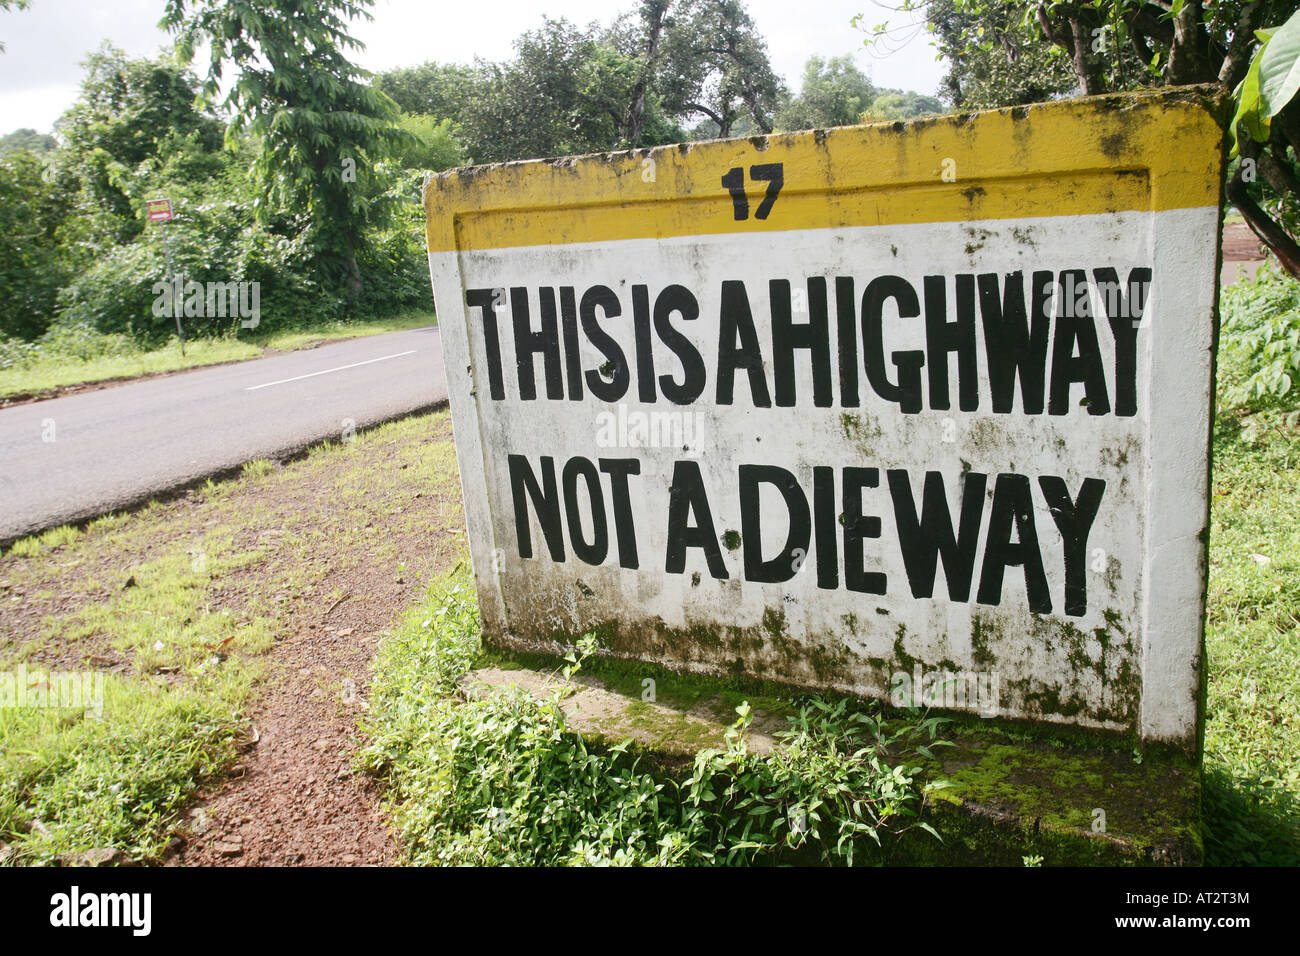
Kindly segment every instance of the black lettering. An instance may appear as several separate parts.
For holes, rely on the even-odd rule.
[[[922,407],[921,370],[926,357],[922,351],[895,352],[890,356],[898,371],[898,384],[889,381],[885,366],[883,348],[883,306],[885,301],[892,298],[897,302],[899,319],[914,318],[922,314],[916,292],[909,283],[897,276],[880,276],[871,282],[864,293],[862,301],[862,322],[863,361],[868,381],[878,396],[885,400],[898,403],[903,413],[912,414],[919,413]]]
[[[680,385],[667,373],[659,377],[660,390],[671,403],[685,406],[694,402],[702,395],[706,382],[706,371],[703,358],[692,342],[672,325],[670,318],[673,313],[679,313],[684,321],[695,321],[700,313],[696,297],[683,286],[674,284],[664,288],[656,298],[654,309],[654,326],[660,340],[681,362],[683,373]]]
[[[1004,571],[1009,566],[1023,566],[1029,609],[1039,613],[1051,613],[1052,605],[1039,547],[1034,518],[1031,486],[1027,476],[1016,474],[999,474],[996,480],[977,600],[979,604],[1001,605]],[[1011,536],[1014,523],[1017,539],[1013,544]]]
[[[542,328],[536,332],[531,329],[527,291],[525,287],[513,287],[510,293],[520,397],[524,401],[535,400],[537,395],[534,354],[542,354],[548,399],[563,399],[563,384],[555,298],[553,289],[545,287],[539,290]]]
[[[495,305],[497,289],[473,289],[466,292],[467,306],[471,308],[477,307],[482,309],[484,337],[488,363],[489,392],[492,400],[499,401],[504,399],[504,391],[500,345]]]
[[[816,407],[829,407],[832,403],[832,388],[826,288],[826,280],[822,277],[812,277],[808,279],[809,322],[793,322],[790,283],[786,280],[771,280],[769,284],[771,306],[775,400],[777,407],[794,407],[796,403],[796,380],[793,354],[796,349],[809,349],[813,382],[813,402]]]
[[[624,353],[616,341],[598,325],[596,315],[598,308],[607,317],[615,318],[621,315],[621,303],[616,293],[607,286],[599,285],[590,288],[583,294],[580,306],[581,323],[584,333],[593,346],[602,353],[613,374],[607,379],[599,369],[588,370],[585,375],[588,389],[599,399],[606,402],[617,402],[626,394],[630,380],[630,374]]]
[[[739,470],[739,496],[743,541],[745,580],[763,583],[783,582],[792,579],[802,565],[794,552],[799,551],[806,557],[811,538],[811,524],[808,503],[796,477],[786,469],[770,465],[740,465]],[[759,484],[772,484],[780,491],[789,515],[789,528],[786,542],[776,556],[767,562],[762,559],[760,496]]]
[[[1130,271],[1127,280],[1127,295],[1123,294],[1115,268],[1094,269],[1094,276],[1100,289],[1115,343],[1116,356],[1115,373],[1115,412],[1117,416],[1131,417],[1136,415],[1137,334],[1144,313],[1152,275],[1151,268],[1135,268]]]
[[[582,457],[574,457],[565,464],[562,474],[565,509],[571,544],[575,557],[589,565],[601,565],[608,553],[608,528],[603,493],[598,472],[592,462]],[[592,515],[592,539],[589,543],[584,534],[577,495],[579,477],[585,482]]]
[[[860,403],[858,380],[858,363],[857,346],[858,328],[857,305],[854,293],[854,280],[850,277],[837,277],[835,283],[837,319],[837,340],[839,355],[839,376],[842,407],[857,407]]]
[[[926,472],[923,482],[921,513],[918,519],[908,471],[896,468],[887,472],[900,545],[911,592],[916,599],[933,597],[938,562],[941,557],[950,600],[964,602],[969,600],[983,509],[987,475],[966,471],[963,479],[958,530],[954,530],[942,473],[935,471]]]
[[[1024,414],[1042,414],[1044,407],[1046,384],[1046,357],[1050,330],[1049,291],[1055,276],[1049,271],[1035,271],[1032,277],[1029,310],[1032,318],[1027,321],[1023,272],[1006,274],[1001,297],[998,288],[998,273],[987,273],[978,275],[980,309],[982,317],[993,411],[1001,414],[1012,413],[1017,376],[1020,384],[1022,407]]]
[[[1088,288],[1087,273],[1081,269],[1061,272],[1059,283],[1063,293],[1059,298],[1054,337],[1050,393],[1048,415],[1065,415],[1070,411],[1071,384],[1083,382],[1089,415],[1103,415],[1110,411],[1105,375]],[[1078,356],[1073,355],[1077,344]]]
[[[837,512],[835,505],[835,484],[834,469],[826,466],[818,466],[813,468],[813,488],[815,528],[817,584],[820,589],[833,590],[838,587]]]
[[[870,538],[879,538],[881,533],[881,522],[878,516],[867,516],[863,514],[862,489],[877,487],[879,482],[879,469],[848,467],[844,469],[843,508],[845,567],[845,584],[849,590],[862,593],[886,594],[887,576],[882,572],[866,572],[863,542]]]
[[[1063,540],[1065,580],[1065,614],[1072,616],[1083,616],[1087,609],[1086,557],[1088,537],[1107,484],[1103,479],[1085,478],[1077,499],[1071,499],[1065,480],[1057,476],[1039,476],[1039,484],[1054,520]]]
[[[756,407],[772,407],[764,370],[762,355],[744,282],[736,280],[727,280],[722,283],[721,296],[717,396],[717,405],[733,405],[734,377],[737,368],[748,372],[752,403]]]
[[[556,482],[554,459],[549,456],[541,457],[542,482],[540,486],[525,456],[512,454],[507,457],[512,492],[518,548],[521,558],[533,558],[530,524],[525,494],[531,499],[552,560],[557,563],[564,563],[565,557],[560,510],[560,500]]]
[[[639,284],[632,287],[634,330],[636,350],[638,395],[641,402],[651,404],[656,401],[654,360],[651,333],[651,316],[647,286]]]
[[[564,286],[559,289],[562,332],[563,336],[568,392],[568,396],[571,401],[581,400],[584,394],[577,320],[576,290],[571,286]]]
[[[711,576],[719,580],[729,579],[723,559],[699,465],[694,461],[680,460],[675,462],[670,491],[665,572],[679,574],[684,572],[687,548],[699,548],[703,550]],[[689,523],[693,514],[696,518],[696,524]]]
[[[957,318],[952,322],[948,322],[944,276],[924,276],[925,313],[930,409],[945,410],[950,409],[948,352],[956,352],[960,411],[975,411],[978,407],[978,389],[976,355],[975,279],[972,274],[959,274],[955,277]]]
[[[628,475],[640,475],[640,460],[633,458],[599,459],[598,464],[601,471],[609,475],[611,480],[612,502],[620,568],[639,569],[639,557],[635,531],[635,523],[631,505]]]

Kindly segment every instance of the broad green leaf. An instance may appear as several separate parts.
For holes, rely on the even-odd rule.
[[[1244,126],[1249,134],[1257,141],[1261,141],[1267,137],[1267,132],[1260,133],[1260,91],[1259,72],[1261,55],[1268,45],[1267,39],[1253,60],[1246,76],[1236,90],[1237,108],[1231,123],[1231,132],[1233,144],[1230,156],[1234,157],[1238,154],[1239,148],[1238,136],[1240,127]]]
[[[1260,109],[1265,123],[1287,106],[1300,90],[1300,12],[1291,16],[1284,25],[1273,32],[1268,41],[1258,52]]]

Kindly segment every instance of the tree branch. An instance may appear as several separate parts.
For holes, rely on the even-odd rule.
[[[1249,68],[1254,42],[1254,32],[1261,24],[1264,12],[1264,4],[1260,2],[1253,2],[1243,5],[1224,59],[1219,69],[1218,80],[1228,89],[1234,89],[1245,76]]]
[[[704,105],[696,103],[687,103],[682,107],[687,110],[703,113],[716,124],[721,128],[723,125],[723,121],[722,117]]]
[[[1276,255],[1280,263],[1293,277],[1300,279],[1300,247],[1291,236],[1258,205],[1250,195],[1242,176],[1244,163],[1228,182],[1226,190],[1228,198],[1241,213],[1252,230]],[[1259,163],[1260,146],[1247,137],[1242,138],[1243,159],[1251,159]]]

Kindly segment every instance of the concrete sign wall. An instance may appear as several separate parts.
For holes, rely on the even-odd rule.
[[[443,341],[471,548],[486,636],[509,646],[550,649],[592,630],[609,652],[693,670],[732,673],[988,714],[1105,728],[1195,748],[1198,728],[1222,134],[1213,104],[1169,94],[1068,102],[965,116],[451,171],[426,187],[429,258]]]

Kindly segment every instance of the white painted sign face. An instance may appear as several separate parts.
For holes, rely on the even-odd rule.
[[[1207,107],[1188,99],[1145,96],[1114,103],[1081,101],[890,127],[864,127],[443,174],[427,188],[430,257],[485,635],[510,646],[550,649],[591,631],[609,652],[681,668],[752,676],[918,704],[1106,729],[1195,747],[1200,668],[1221,133]]]

